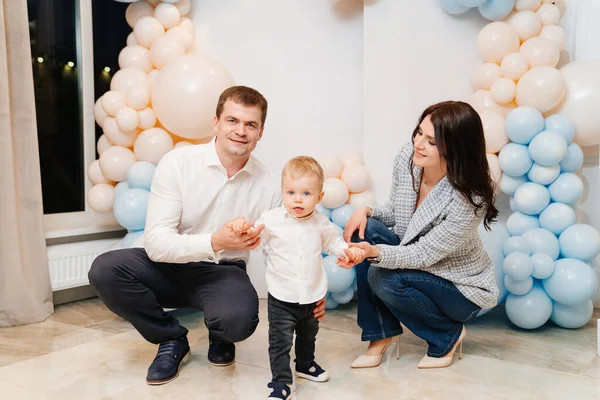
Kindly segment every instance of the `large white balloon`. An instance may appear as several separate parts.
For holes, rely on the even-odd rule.
[[[338,156],[331,154],[328,154],[317,157],[317,160],[321,166],[323,170],[325,178],[338,178],[341,176],[344,165]]]
[[[477,39],[477,49],[485,62],[489,62],[500,63],[504,57],[511,53],[519,51],[520,40],[518,35],[514,28],[504,22],[496,21],[485,26],[480,32]]]
[[[369,180],[369,173],[367,169],[364,165],[358,164],[354,164],[352,165],[348,165],[344,167],[341,178],[348,188],[349,191],[355,193],[361,192],[367,189],[368,184]]]
[[[324,207],[333,209],[339,207],[344,204],[348,200],[349,194],[347,186],[345,185],[343,181],[337,178],[326,178],[323,187],[324,195],[321,203]]]
[[[140,133],[135,142],[134,147],[134,154],[139,161],[146,161],[151,163],[157,165],[161,158],[169,151],[173,149],[174,144],[171,136],[164,130],[160,128],[151,128]]]
[[[99,159],[101,171],[105,177],[113,181],[118,182],[125,181],[127,178],[127,173],[130,167],[137,161],[133,153],[130,149],[120,146],[112,146],[104,151]]]
[[[545,66],[530,69],[518,82],[516,92],[516,101],[519,106],[530,106],[535,108],[542,112],[545,112],[550,110],[560,103],[564,96],[566,91],[565,79],[556,68]]]
[[[228,71],[216,61],[208,57],[197,55],[184,55],[168,63],[159,71],[152,90],[152,102],[154,111],[159,122],[168,130],[178,136],[191,139],[207,137],[213,135],[213,119],[218,98],[223,91],[234,84]]]

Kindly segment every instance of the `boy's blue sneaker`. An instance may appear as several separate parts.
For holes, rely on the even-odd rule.
[[[272,388],[273,390],[267,399],[268,400],[286,400],[290,399],[292,394],[292,390],[290,386],[283,382],[270,382],[267,386],[268,388]]]
[[[325,382],[329,380],[329,374],[324,370],[314,361],[307,367],[300,367],[296,364],[296,375],[300,378],[307,379],[316,382]]]

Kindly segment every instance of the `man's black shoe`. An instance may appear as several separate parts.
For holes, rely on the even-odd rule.
[[[167,341],[160,344],[157,354],[153,362],[149,367],[146,382],[150,385],[159,385],[167,383],[178,377],[181,363],[190,356],[190,349],[188,341],[186,337],[180,339]]]
[[[216,341],[210,341],[208,353],[208,359],[210,363],[215,366],[222,367],[230,365],[234,363],[235,359],[235,346],[232,342]]]

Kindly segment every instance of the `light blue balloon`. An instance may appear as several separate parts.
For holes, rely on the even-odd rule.
[[[462,5],[456,0],[440,0],[440,3],[441,7],[445,12],[449,14],[456,15],[464,13],[468,11],[470,7],[466,7]]]
[[[532,252],[530,243],[522,236],[514,236],[507,239],[503,246],[503,252],[505,256],[507,256],[513,253],[523,253],[529,256]]]
[[[510,293],[514,295],[523,295],[527,293],[532,289],[533,285],[533,279],[530,275],[523,280],[515,280],[509,276],[507,274],[504,279],[505,286]]]
[[[458,3],[463,6],[471,8],[481,6],[487,0],[457,0]]]
[[[553,259],[549,255],[541,253],[538,253],[531,256],[530,258],[533,266],[533,270],[532,274],[533,278],[540,279],[546,279],[552,275],[555,268]]]
[[[497,222],[491,225],[489,231],[485,229],[483,224],[480,224],[478,228],[478,233],[484,249],[493,263],[494,265],[494,274],[499,293],[497,303],[501,304],[504,300],[507,294],[506,288],[504,285],[504,276],[503,265],[504,257],[503,248],[504,244],[509,238],[509,233],[501,223]],[[481,312],[479,315],[483,315]]]
[[[130,188],[137,188],[146,190],[150,191],[152,180],[156,167],[154,164],[144,161],[138,161],[130,167],[127,173],[127,182]]]
[[[589,262],[596,258],[600,252],[600,234],[593,226],[586,224],[575,224],[565,229],[560,235],[559,240],[562,257],[577,259],[585,262]]]
[[[509,143],[503,147],[499,154],[499,164],[504,173],[514,177],[518,177],[526,174],[534,163],[531,157],[527,146],[515,143]]]
[[[343,235],[343,228],[336,224],[332,224],[333,227],[336,232],[338,237],[342,237]]]
[[[527,294],[520,296],[510,294],[507,298],[505,308],[507,316],[512,323],[521,328],[526,329],[535,329],[540,327],[548,321],[552,313],[552,300],[539,285],[534,285]]]
[[[550,166],[557,165],[567,156],[567,143],[563,136],[559,133],[551,131],[543,131],[534,137],[528,145],[530,155],[534,162],[543,166]]]
[[[121,182],[119,182],[115,187],[114,195],[114,199],[116,199],[119,197],[128,190],[130,189],[129,185],[126,180]]]
[[[511,211],[516,212],[518,212],[518,209],[516,203],[514,199],[514,197],[510,197],[509,202],[509,204]]]
[[[499,187],[502,192],[510,196],[514,196],[515,192],[520,186],[529,181],[525,175],[517,177],[513,177],[503,173],[499,183]],[[516,212],[516,209],[512,210]]]
[[[596,293],[598,284],[598,279],[592,268],[587,264],[579,260],[571,258],[564,258],[555,262],[555,271],[550,277],[542,281],[544,288],[550,297],[557,302],[566,305],[575,305],[583,302],[591,298]]]
[[[503,270],[507,276],[511,277],[513,280],[518,281],[527,279],[533,271],[533,267],[532,263],[528,254],[524,253],[517,252],[513,252],[508,255],[505,259],[503,263]]]
[[[356,276],[351,286],[354,292],[357,292],[358,288]]]
[[[551,232],[542,228],[536,228],[527,231],[521,236],[528,241],[531,246],[532,252],[533,254],[540,253],[547,254],[554,260],[558,259],[560,252],[559,242],[556,236]]]
[[[540,227],[539,219],[535,216],[525,214],[519,211],[517,211],[510,215],[506,223],[506,226],[511,236],[520,236],[528,230]]]
[[[149,193],[148,191],[141,189],[134,188],[128,190],[119,197],[114,200],[113,211],[115,218],[120,225],[132,231],[143,230],[145,225]]]
[[[584,189],[584,185],[581,179],[576,174],[565,172],[560,175],[548,188],[552,201],[567,204],[572,204],[577,202],[583,193]]]
[[[332,295],[329,291],[326,295],[326,307],[325,305],[326,310],[331,310],[335,309],[340,305],[330,296]]]
[[[560,114],[554,114],[545,119],[545,130],[553,131],[561,134],[565,139],[567,143],[571,143],[575,135],[575,127],[568,117]]]
[[[483,17],[489,20],[497,21],[501,20],[505,18],[510,14],[513,9],[515,5],[516,0],[487,0],[484,4],[478,7],[480,12]]]
[[[543,228],[548,230],[556,235],[560,235],[563,231],[576,222],[576,215],[574,210],[568,205],[561,203],[552,203],[540,214],[539,218],[540,226]]]
[[[509,113],[505,121],[505,130],[510,140],[516,143],[526,145],[539,133],[544,130],[544,118],[541,112],[533,107],[523,106],[514,109]]]
[[[346,224],[352,215],[354,211],[353,207],[348,204],[345,204],[333,210],[332,209],[331,218],[333,222],[341,227],[345,227]]]
[[[352,300],[354,296],[354,291],[351,284],[349,288],[342,292],[338,293],[333,293],[331,294],[331,298],[339,304],[346,304]]]
[[[315,208],[317,210],[331,220],[332,210],[324,207],[320,204],[317,204]]]
[[[348,269],[336,265],[337,257],[333,255],[330,255],[324,258],[324,266],[328,281],[328,290],[333,293],[339,293],[344,291],[350,287],[355,277],[355,272],[354,268]]]
[[[561,161],[559,165],[562,172],[576,172],[582,168],[584,161],[584,155],[582,150],[580,146],[575,143],[571,143],[567,148],[567,154],[565,158]]]
[[[561,173],[561,167],[557,164],[550,166],[543,166],[539,164],[534,163],[531,168],[527,174],[528,179],[533,182],[542,185],[548,185],[555,181]]]
[[[536,183],[528,182],[520,186],[516,191],[514,197],[518,210],[526,214],[531,215],[539,214],[547,207],[550,202],[550,193],[546,187]]]
[[[125,248],[129,248],[133,247],[140,238],[144,236],[144,231],[142,230],[140,231],[134,231],[130,232],[124,237],[124,241],[123,245]],[[144,246],[139,246],[142,247]]]
[[[557,325],[563,328],[572,329],[580,328],[588,323],[592,317],[594,310],[594,306],[593,301],[590,299],[581,303],[569,306],[558,303],[554,303],[553,310],[550,319]]]

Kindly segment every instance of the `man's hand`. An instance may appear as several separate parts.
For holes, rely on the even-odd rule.
[[[321,300],[317,301],[314,309],[313,310],[313,314],[317,321],[322,321],[324,317],[325,312],[326,298],[322,298]]]
[[[253,222],[247,222],[240,228],[247,233],[239,234],[235,233],[229,226],[233,226],[233,219],[211,235],[211,243],[214,253],[223,250],[251,250],[257,247],[260,243],[260,234],[264,228],[264,225],[258,225],[252,230]]]

